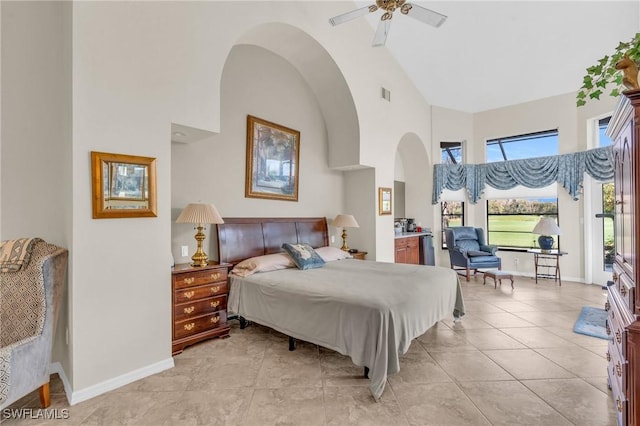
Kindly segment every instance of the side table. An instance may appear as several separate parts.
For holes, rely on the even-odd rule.
[[[356,259],[361,260],[365,260],[366,256],[368,253],[369,252],[359,251],[358,252],[350,253],[353,258]]]
[[[556,281],[558,281],[561,287],[561,276],[559,258],[564,255],[568,254],[566,251],[555,250],[530,249],[526,252],[534,254],[535,274],[536,285],[538,282],[538,278],[552,278]]]

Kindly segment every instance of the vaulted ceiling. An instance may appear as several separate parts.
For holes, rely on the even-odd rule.
[[[629,39],[640,30],[640,1],[479,1],[412,1],[417,4],[449,16],[447,21],[438,29],[396,12],[393,18],[386,45],[430,104],[466,112],[478,112],[579,90],[586,68],[611,51],[620,41]],[[365,17],[374,29],[382,12],[378,11]],[[336,15],[351,10],[349,3],[336,3]],[[355,1],[354,8],[373,4],[373,1]],[[373,48],[369,45],[361,48]]]

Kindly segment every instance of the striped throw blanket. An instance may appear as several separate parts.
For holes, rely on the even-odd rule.
[[[27,265],[30,259],[34,244],[39,241],[43,241],[39,238],[21,238],[19,239],[9,240],[0,242],[0,273],[17,272],[21,270],[23,266]]]

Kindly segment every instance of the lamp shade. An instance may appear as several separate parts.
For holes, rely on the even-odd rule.
[[[176,223],[210,224],[220,224],[224,222],[216,208],[213,204],[195,203],[191,203],[185,207],[176,220]]]
[[[553,218],[549,217],[542,217],[538,223],[537,223],[532,232],[534,234],[549,236],[552,235],[560,235],[561,233],[560,229]]]
[[[338,214],[333,221],[332,225],[335,227],[352,228],[358,228],[359,226],[355,219],[352,215],[342,214]]]

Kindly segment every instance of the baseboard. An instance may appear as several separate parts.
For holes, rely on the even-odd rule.
[[[74,392],[59,362],[52,363],[49,370],[53,373],[58,373],[63,383],[66,395],[70,405],[74,405],[81,402],[85,401],[133,382],[174,367],[174,361],[172,357],[130,372]]]
[[[512,273],[514,276],[527,277],[535,280],[535,276],[533,272],[529,272],[513,271],[502,270],[503,272]],[[575,282],[585,284],[592,284],[585,281],[584,277],[576,277],[566,276],[562,276],[563,281],[571,282]],[[539,279],[539,283],[550,282],[548,281],[553,281],[552,279],[543,278]]]

